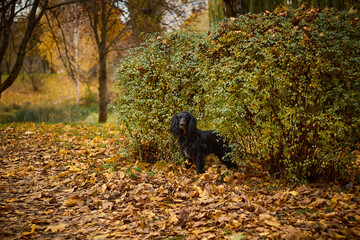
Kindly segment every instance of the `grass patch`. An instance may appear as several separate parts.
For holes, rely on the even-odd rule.
[[[70,123],[82,121],[86,119],[88,115],[97,110],[97,105],[89,106],[84,106],[73,104],[68,105],[59,106],[51,105],[23,106],[16,108],[0,107],[0,123],[23,122],[38,122],[58,123],[63,122]]]
[[[77,97],[74,84],[66,75],[60,74],[47,74],[44,78],[38,91],[33,90],[30,79],[21,75],[18,78],[11,87],[2,93],[0,100],[0,124],[16,122],[37,122],[58,123],[62,122],[67,123],[74,123],[84,121],[88,123],[98,123],[98,102],[96,86],[88,84],[81,84],[80,89],[80,101],[78,105],[76,102]],[[3,79],[7,77],[4,74]]]

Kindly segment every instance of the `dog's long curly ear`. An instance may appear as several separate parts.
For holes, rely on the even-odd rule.
[[[190,113],[190,120],[188,124],[187,130],[187,134],[191,135],[193,135],[191,136],[196,135],[197,131],[197,122],[196,118],[192,115]]]
[[[173,133],[174,137],[178,136],[180,131],[179,126],[179,121],[176,115],[171,119],[170,129],[168,130]]]

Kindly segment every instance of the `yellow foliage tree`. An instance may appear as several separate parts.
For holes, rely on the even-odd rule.
[[[83,17],[80,6],[74,4],[70,5],[67,5],[55,10],[49,11],[43,21],[47,29],[41,37],[41,41],[40,50],[44,58],[48,60],[52,69],[57,72],[66,72],[73,81],[75,85],[77,98],[77,103],[79,103],[80,91],[80,82],[84,82],[88,83],[96,67],[97,62],[96,49],[93,37],[89,31],[89,24],[86,18]]]

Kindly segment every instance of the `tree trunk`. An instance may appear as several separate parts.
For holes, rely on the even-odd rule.
[[[76,98],[76,103],[79,104],[80,100],[80,75],[79,56],[79,18],[75,18],[73,22],[73,39],[75,54],[75,66],[76,70],[75,71],[75,77],[74,82],[75,80],[76,93],[77,97]],[[73,10],[74,12],[74,7]]]
[[[245,12],[245,10],[243,6],[242,0],[223,0],[224,4],[224,11],[225,17],[229,18],[232,17],[236,17],[240,14],[244,14]]]
[[[101,15],[100,34],[100,38],[98,42],[99,60],[99,123],[103,123],[107,121],[107,107],[109,100],[108,96],[107,79],[107,46],[106,48],[107,40],[107,30],[109,17],[106,10],[107,6],[105,2],[101,1]]]
[[[104,48],[100,48],[102,49],[99,49],[99,122],[106,122],[107,120],[107,115],[108,111],[107,110],[107,106],[109,102],[108,92],[107,81],[107,71],[106,66],[107,68],[106,59],[106,51]]]
[[[107,82],[107,55],[108,51],[107,46],[107,37],[109,16],[107,13],[107,5],[105,1],[101,1],[101,12],[100,19],[101,17],[100,26],[100,38],[101,39],[97,38],[97,42],[99,57],[99,123],[103,123],[107,121],[107,106],[109,102]]]

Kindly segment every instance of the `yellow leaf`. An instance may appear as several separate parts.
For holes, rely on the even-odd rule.
[[[102,193],[101,191],[102,195],[107,189],[107,185],[105,184],[103,184],[101,188],[102,189]]]
[[[298,192],[296,191],[291,191],[288,193],[294,196],[297,196],[298,194]]]
[[[79,172],[82,170],[80,168],[73,166],[75,165],[71,165],[69,166],[71,171]]]
[[[63,172],[62,172],[58,174],[58,178],[61,178],[66,176],[69,172],[67,171]]]
[[[65,154],[67,151],[64,149],[60,149],[59,152],[59,154]]]
[[[169,216],[168,222],[172,224],[177,224],[179,221],[175,213],[171,213],[170,218]]]
[[[263,232],[258,235],[262,236],[266,236],[270,234],[269,232]]]
[[[30,235],[34,233],[38,226],[34,224],[31,226],[31,230],[28,232],[22,232],[21,234],[25,236],[26,236]]]
[[[6,199],[5,201],[9,203],[15,202],[19,199],[15,198],[10,198],[12,199]]]

